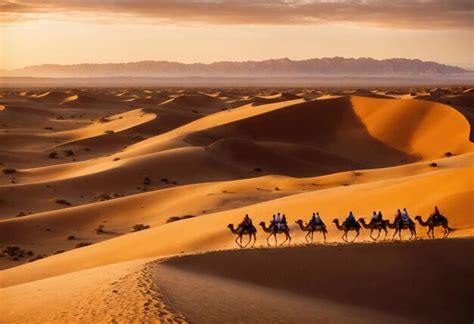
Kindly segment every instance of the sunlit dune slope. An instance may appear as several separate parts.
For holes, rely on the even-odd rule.
[[[452,236],[473,236],[473,223],[470,211],[473,198],[472,181],[473,175],[472,154],[438,161],[439,168],[434,170],[427,165],[418,167],[408,166],[364,172],[360,175],[351,174],[353,184],[331,187],[327,189],[304,192],[277,199],[216,213],[207,213],[201,216],[166,224],[162,215],[154,218],[155,224],[163,224],[144,231],[118,237],[87,247],[67,252],[3,271],[2,284],[9,285],[35,280],[82,269],[123,261],[147,257],[179,254],[182,250],[188,252],[212,250],[232,247],[234,237],[225,226],[229,223],[237,223],[248,212],[256,222],[269,219],[272,213],[279,211],[286,214],[291,225],[297,218],[307,219],[313,211],[318,210],[329,227],[329,240],[340,240],[341,233],[331,223],[332,218],[343,218],[350,209],[358,216],[368,217],[373,210],[381,210],[389,219],[397,208],[407,207],[412,215],[421,214],[426,220],[426,215],[431,212],[434,205],[438,205],[450,220],[450,225],[456,229]],[[162,204],[158,199],[155,207],[146,195],[139,200],[121,199],[94,205],[98,208],[84,206],[58,212],[29,216],[24,218],[0,222],[3,231],[13,239],[22,237],[22,228],[31,228],[32,239],[36,236],[47,241],[50,233],[50,244],[57,240],[63,243],[68,228],[80,229],[75,233],[84,240],[90,238],[92,227],[102,223],[113,232],[126,224],[123,219],[132,217],[134,222],[142,222],[145,218],[152,220],[152,213],[170,216],[170,210],[186,212],[191,210],[180,209],[178,200],[163,198]],[[183,201],[184,206],[191,205],[197,209],[209,206],[208,199],[215,200],[215,196],[198,196],[195,201]],[[338,174],[310,180],[317,186],[331,182],[331,177],[345,177]],[[303,233],[296,230],[296,225],[291,226],[295,242],[302,242]],[[51,233],[32,229],[40,224],[51,227]],[[260,229],[257,244],[266,244],[266,235]],[[293,185],[289,182],[286,187],[282,182],[278,191],[291,190]],[[368,239],[368,231],[363,230],[360,239]],[[424,236],[426,229],[418,228],[419,235]],[[225,202],[225,196],[220,196],[217,201]],[[190,188],[191,197],[198,193]],[[172,204],[169,211],[165,207],[168,202]],[[369,181],[364,183],[364,176]],[[378,176],[373,172],[381,172]]]

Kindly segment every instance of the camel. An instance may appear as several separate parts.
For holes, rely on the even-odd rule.
[[[406,230],[406,229],[410,230],[411,235],[409,239],[410,241],[414,236],[416,240],[416,226],[413,222],[408,222],[410,223],[400,222],[396,220],[392,223],[388,222],[387,224],[388,228],[393,229],[395,229],[394,236],[393,234],[392,240],[394,240],[397,233],[399,234],[399,239],[401,242],[401,234],[402,230]]]
[[[322,233],[324,238],[324,242],[326,242],[326,238],[327,230],[325,225],[321,222],[319,225],[311,224],[304,225],[302,220],[300,219],[294,223],[298,224],[301,230],[307,232],[306,236],[305,234],[305,239],[308,243],[308,236],[310,236],[311,244],[313,241],[313,236],[315,231],[320,232]]]
[[[339,224],[339,220],[338,219],[334,219],[333,222],[336,226],[338,230],[343,231],[344,231],[342,238],[345,242],[348,242],[347,237],[348,232],[351,231],[356,231],[356,235],[352,241],[353,242],[355,241],[358,236],[359,236],[360,232],[361,225],[356,221],[349,226],[346,226],[346,222],[343,223],[342,226]]]
[[[268,246],[270,246],[269,239],[273,235],[275,239],[275,244],[278,245],[277,239],[277,235],[275,234],[281,234],[281,233],[285,234],[285,240],[280,244],[283,245],[287,240],[289,245],[291,244],[291,237],[289,233],[289,227],[287,226],[283,228],[278,228],[277,230],[274,226],[266,227],[265,221],[263,221],[259,223],[259,224],[266,233],[270,233],[270,234],[267,238],[267,242]]]
[[[252,225],[248,229],[244,229],[242,226],[238,226],[237,229],[234,229],[234,225],[230,223],[227,227],[231,230],[232,233],[238,235],[235,241],[237,245],[239,245],[241,248],[246,247],[249,245],[253,237],[253,243],[251,247],[253,247],[256,241],[256,232],[257,232],[256,228]],[[243,235],[249,235],[249,239],[248,243],[244,246],[242,244],[242,239]],[[238,242],[240,239],[240,243]]]
[[[388,220],[376,221],[377,222],[372,221],[368,224],[366,223],[364,218],[359,218],[358,220],[362,227],[366,229],[370,229],[370,237],[375,241],[379,238],[382,230],[385,232],[384,240],[385,240],[388,233],[387,228],[387,226],[389,222]],[[378,230],[378,235],[374,239],[373,235],[374,230]]]
[[[449,233],[454,230],[448,226],[448,220],[446,217],[442,216],[435,220],[434,216],[430,216],[425,223],[421,217],[422,216],[416,216],[415,218],[421,226],[429,228],[427,234],[429,238],[433,239],[435,238],[434,231],[435,227],[441,226],[444,230],[443,238],[447,238],[449,234]]]

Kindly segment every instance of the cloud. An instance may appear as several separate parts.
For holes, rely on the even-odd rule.
[[[106,0],[102,1],[88,0],[30,0],[0,1],[0,24],[41,19],[62,20],[74,19],[89,21],[96,18],[101,21],[118,22],[163,23],[222,25],[300,25],[338,23],[346,23],[403,29],[474,29],[474,1],[468,0],[330,0],[321,1],[301,0],[213,0]]]

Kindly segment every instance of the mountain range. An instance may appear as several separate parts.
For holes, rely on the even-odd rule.
[[[13,70],[0,70],[0,76],[29,77],[158,77],[311,77],[328,75],[335,76],[405,76],[462,74],[470,71],[459,67],[415,59],[394,58],[390,59],[378,60],[371,58],[352,58],[334,57],[332,58],[315,58],[303,60],[292,60],[287,58],[258,61],[233,62],[227,61],[206,64],[202,63],[195,63],[189,64],[165,61],[145,61],[125,63],[112,63],[92,64],[88,63],[69,65],[49,64],[30,66]]]

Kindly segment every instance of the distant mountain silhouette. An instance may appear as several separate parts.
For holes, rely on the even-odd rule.
[[[399,58],[380,60],[369,58],[349,58],[336,57],[332,58],[316,58],[304,60],[291,60],[287,58],[258,61],[234,62],[219,62],[207,64],[197,63],[191,64],[163,61],[146,61],[126,63],[87,64],[65,65],[47,64],[26,67],[14,70],[0,70],[0,75],[5,76],[58,77],[117,77],[121,76],[140,77],[185,77],[189,76],[212,77],[280,77],[333,75],[338,76],[383,76],[392,75],[399,76],[427,74],[436,75],[452,74],[470,72],[458,67],[414,59],[407,59]]]

